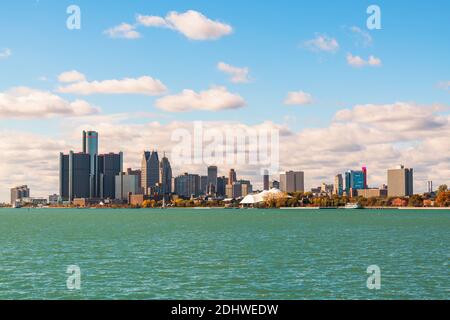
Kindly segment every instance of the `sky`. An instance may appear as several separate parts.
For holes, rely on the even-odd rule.
[[[140,1],[83,1],[22,0],[1,2],[0,8],[0,202],[8,202],[10,187],[28,183],[33,197],[58,193],[58,152],[80,151],[82,129],[99,131],[101,152],[124,152],[125,166],[139,168],[142,150],[166,151],[170,161],[174,143],[172,135],[180,129],[193,132],[194,123],[222,132],[239,128],[247,132],[263,129],[279,131],[279,171],[304,170],[307,189],[332,182],[334,175],[350,169],[357,170],[364,165],[368,167],[369,185],[376,187],[386,183],[386,170],[401,164],[415,169],[415,192],[425,192],[427,180],[433,180],[435,186],[450,182],[450,3],[446,1],[242,1]],[[225,175],[232,166],[237,170],[238,178],[251,179],[257,188],[262,184],[259,167],[248,163],[219,164],[219,174]],[[206,163],[182,163],[173,161],[174,176],[186,172],[206,174]],[[367,8],[376,4],[380,10],[380,29],[369,29]],[[80,28],[70,29],[74,22],[66,9],[75,4],[80,10]],[[271,178],[279,180],[275,171]]]

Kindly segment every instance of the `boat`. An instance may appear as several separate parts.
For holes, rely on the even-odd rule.
[[[362,209],[362,206],[358,203],[347,203],[344,208],[345,209]]]

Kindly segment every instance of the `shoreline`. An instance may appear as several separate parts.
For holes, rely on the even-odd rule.
[[[449,210],[450,212],[450,207],[366,207],[354,209],[350,209],[343,207],[289,207],[269,208],[231,207],[169,207],[161,208],[163,207],[147,208],[138,208],[118,207],[114,208],[110,207],[23,207],[19,208],[5,207],[0,207],[0,211],[2,209],[76,209],[80,210],[95,209],[103,210],[108,209],[115,210],[119,209],[140,210],[154,210],[181,209],[204,210],[215,210],[213,209],[224,210],[238,209],[245,210],[269,210],[273,209],[278,210],[366,210],[364,209],[371,210],[438,210],[436,211],[445,210]]]

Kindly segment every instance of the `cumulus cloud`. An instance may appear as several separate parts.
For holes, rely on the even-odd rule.
[[[68,101],[50,92],[38,90],[26,87],[16,87],[4,92],[0,92],[0,118],[49,118],[59,116],[82,116],[96,113],[100,110],[83,100]]]
[[[313,101],[312,95],[303,91],[298,91],[296,92],[288,92],[288,94],[284,101],[284,104],[289,105],[300,105],[311,104]]]
[[[382,65],[382,61],[378,58],[377,58],[372,55],[369,56],[368,60],[365,60],[359,56],[354,56],[350,53],[348,53],[346,58],[349,65],[353,67],[362,67],[367,66],[378,67]]]
[[[337,52],[336,51],[338,50],[339,46],[337,40],[326,35],[318,34],[315,35],[317,36],[313,39],[305,41],[303,45],[307,48],[312,51]]]
[[[216,86],[206,90],[202,91],[198,93],[192,90],[186,89],[179,94],[166,96],[161,98],[156,101],[156,106],[163,110],[171,112],[182,112],[195,110],[212,111],[217,111],[229,109],[236,109],[245,106],[245,100],[239,95],[229,92],[226,87],[220,86]]]
[[[119,25],[111,28],[104,31],[104,34],[108,35],[111,38],[119,38],[132,39],[136,39],[140,38],[140,33],[134,29],[136,29],[136,27],[135,26],[127,23],[123,23]]]
[[[69,93],[82,95],[101,94],[140,94],[153,96],[162,94],[168,90],[165,85],[159,80],[148,76],[144,76],[137,78],[126,78],[118,80],[117,79],[98,81],[87,81],[84,75],[76,71],[63,72],[58,78],[62,82],[74,82],[67,85],[58,87],[57,91],[61,93]]]
[[[153,16],[137,15],[137,23],[143,26],[150,27],[161,27],[171,29],[179,32],[189,39],[194,40],[215,40],[232,33],[233,29],[230,25],[222,22],[212,20],[205,16],[201,13],[193,10],[189,10],[181,14],[175,11],[173,11],[168,13],[165,18],[157,16]]]
[[[11,49],[7,48],[6,48],[1,51],[0,52],[0,59],[5,59],[9,58],[12,54],[12,53]]]
[[[84,81],[86,80],[85,75],[75,70],[71,70],[73,71],[69,71],[61,73],[58,77],[58,81],[60,82],[67,83],[75,82]]]
[[[217,68],[221,71],[227,74],[231,75],[231,82],[236,83],[246,83],[250,82],[249,75],[249,69],[246,67],[242,68],[233,66],[225,63],[224,62],[220,62],[217,64]]]

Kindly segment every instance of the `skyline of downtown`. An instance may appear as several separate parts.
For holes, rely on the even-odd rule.
[[[433,180],[435,186],[447,183],[450,176],[450,128],[448,80],[449,62],[445,57],[450,45],[441,40],[449,37],[443,13],[450,4],[443,2],[426,5],[394,7],[385,1],[378,2],[382,11],[382,30],[368,30],[365,26],[367,4],[348,4],[322,9],[322,15],[317,15],[320,5],[297,3],[283,21],[275,16],[281,9],[271,12],[272,3],[261,7],[263,19],[251,17],[244,23],[244,15],[238,17],[231,14],[233,8],[249,13],[250,5],[231,3],[230,10],[219,4],[213,8],[204,3],[150,3],[138,2],[126,8],[118,4],[111,5],[102,19],[96,19],[102,11],[98,4],[79,1],[83,16],[82,30],[67,30],[65,25],[67,2],[58,3],[25,1],[20,4],[7,4],[9,10],[2,11],[2,24],[24,31],[18,40],[8,33],[0,37],[0,69],[9,76],[0,78],[0,187],[0,202],[7,202],[10,187],[28,183],[34,196],[45,196],[58,192],[58,153],[80,150],[79,133],[83,130],[94,130],[100,133],[100,153],[124,151],[124,167],[138,168],[142,150],[157,150],[171,158],[170,151],[175,143],[171,138],[174,131],[183,128],[192,133],[194,122],[200,120],[204,127],[224,132],[228,129],[241,128],[249,130],[263,128],[279,130],[279,171],[304,170],[306,190],[332,181],[337,173],[368,166],[369,186],[380,186],[386,183],[386,170],[401,164],[414,168],[414,191],[425,192],[427,180]],[[166,17],[165,23],[173,22],[166,12],[177,11],[180,18],[199,18],[188,9],[200,13],[209,20],[230,26],[233,31],[215,34],[216,39],[201,39],[181,25],[174,29],[149,26],[148,16]],[[148,18],[136,30],[139,38],[113,38],[103,32],[123,23],[130,23],[138,13]],[[251,180],[257,189],[262,187],[262,177],[259,166],[218,164],[220,176],[233,167],[241,178]],[[207,164],[185,165],[173,163],[174,176],[185,172],[205,174]],[[278,49],[269,48],[255,37],[259,28],[263,28]],[[23,11],[32,14],[28,21],[11,19]],[[36,42],[36,32],[53,35],[41,43]],[[425,25],[419,17],[433,13],[434,19]],[[45,22],[35,19],[44,11],[51,17]],[[418,43],[434,47],[431,52],[418,47]],[[306,18],[307,14],[317,17],[317,24]],[[29,46],[33,46],[34,58],[30,56]],[[89,45],[95,52],[94,56],[86,49]],[[297,20],[298,28],[289,27]],[[296,13],[303,19],[294,19]]]

